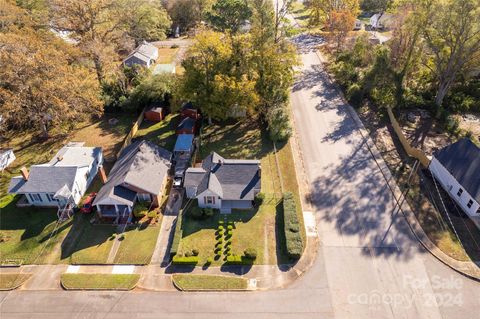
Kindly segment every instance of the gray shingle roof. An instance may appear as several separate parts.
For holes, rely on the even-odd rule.
[[[69,166],[63,166],[59,167],[40,165],[35,165],[30,168],[28,181],[24,181],[22,177],[15,177],[11,180],[8,191],[10,193],[15,193],[19,194],[28,193],[40,193],[38,192],[52,193],[56,192],[65,185],[71,190],[77,173],[77,167]]]
[[[163,181],[170,168],[170,162],[172,154],[168,151],[148,141],[136,141],[124,149],[111,171],[108,177],[107,182],[99,191],[93,205],[100,204],[105,200],[110,199],[125,203],[132,204],[132,192],[126,188],[130,187],[141,190],[156,195],[160,193]]]
[[[260,161],[256,160],[236,160],[224,159],[213,151],[202,163],[202,168],[187,169],[185,180],[185,186],[197,186],[197,195],[208,189],[217,194],[224,200],[253,200],[255,195],[255,191],[259,191],[261,186],[260,167]]]
[[[472,142],[468,138],[464,138],[450,145],[449,145],[434,153],[434,156],[450,173],[478,203],[480,200],[480,149]]]

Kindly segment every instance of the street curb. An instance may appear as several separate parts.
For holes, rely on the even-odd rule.
[[[480,268],[476,266],[473,262],[462,262],[454,259],[447,255],[436,246],[428,237],[421,227],[416,217],[407,201],[402,199],[402,193],[374,142],[372,141],[368,132],[363,123],[356,112],[346,99],[342,91],[339,87],[334,79],[327,70],[323,68],[329,79],[339,93],[343,102],[347,105],[348,113],[355,123],[367,146],[389,187],[399,208],[403,215],[412,233],[420,244],[432,255],[439,261],[453,270],[466,277],[476,281],[480,281]],[[316,53],[323,65],[325,62],[322,55],[317,52]],[[393,187],[391,184],[393,180]]]

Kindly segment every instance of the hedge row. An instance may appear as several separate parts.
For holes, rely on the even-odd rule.
[[[286,192],[283,196],[284,227],[285,236],[286,240],[286,251],[290,258],[295,259],[299,259],[304,249],[304,245],[300,230],[300,225],[297,214],[296,209],[296,205],[295,200],[292,193]]]
[[[180,241],[183,235],[182,227],[182,217],[183,213],[181,210],[177,218],[176,223],[174,235],[171,246],[170,251],[170,257],[174,257],[177,254]]]
[[[179,256],[174,256],[172,262],[173,264],[180,265],[194,265],[198,264],[199,260],[199,257],[197,256],[191,256],[187,257]]]
[[[230,265],[249,265],[253,264],[253,259],[240,255],[229,255],[231,256],[227,256],[227,258],[225,264]]]

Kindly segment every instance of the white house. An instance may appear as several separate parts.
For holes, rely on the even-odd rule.
[[[467,215],[477,221],[476,217],[480,217],[480,149],[472,142],[468,139],[464,138],[434,153],[430,164],[429,169],[432,174],[441,185],[449,194],[452,199],[458,204]]]
[[[13,149],[9,148],[0,148],[0,171],[2,171],[12,163],[16,158],[14,154]]]
[[[157,47],[145,41],[140,45],[123,61],[124,65],[128,66],[139,65],[149,68],[156,62],[159,56],[159,52]]]
[[[381,12],[382,13],[377,13],[372,16],[369,21],[371,26],[374,30],[379,29],[383,29],[391,27],[393,23],[394,17],[394,15]]]
[[[103,163],[102,149],[99,147],[83,147],[84,143],[69,143],[57,152],[57,154],[46,164],[31,165],[29,172],[24,166],[21,170],[22,176],[12,177],[8,191],[10,193],[24,195],[23,202],[27,205],[45,207],[58,207],[62,209],[68,207],[72,208],[78,204]]]
[[[213,151],[202,163],[202,167],[196,168],[190,168],[186,170],[184,184],[187,198],[191,199],[197,198],[199,207],[206,208],[216,208],[223,212],[228,213],[233,209],[248,209],[252,208],[255,197],[260,191],[261,187],[261,172],[260,161],[256,160],[239,160],[225,159]]]

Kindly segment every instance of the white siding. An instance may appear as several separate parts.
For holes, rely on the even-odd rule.
[[[10,150],[0,155],[0,171],[4,170],[7,167],[13,162],[16,158],[13,152],[13,151]]]
[[[29,203],[34,206],[45,207],[58,207],[58,202],[53,200],[51,201],[50,202],[46,193],[31,193],[25,195]],[[53,197],[53,194],[50,195]]]
[[[215,208],[220,209],[221,207],[222,201],[220,197],[209,190],[204,191],[204,192],[197,196],[198,202],[199,207],[206,208]],[[210,204],[207,204],[205,198],[209,196],[214,197],[214,203]]]
[[[435,176],[445,190],[449,193],[451,198],[454,199],[467,215],[472,216],[480,216],[476,213],[480,206],[480,205],[467,191],[463,186],[459,184],[455,178],[451,175],[435,157],[433,157],[429,167],[430,172]],[[470,200],[473,200],[473,204],[469,209],[467,205]],[[457,194],[460,188],[464,190],[460,197]]]

